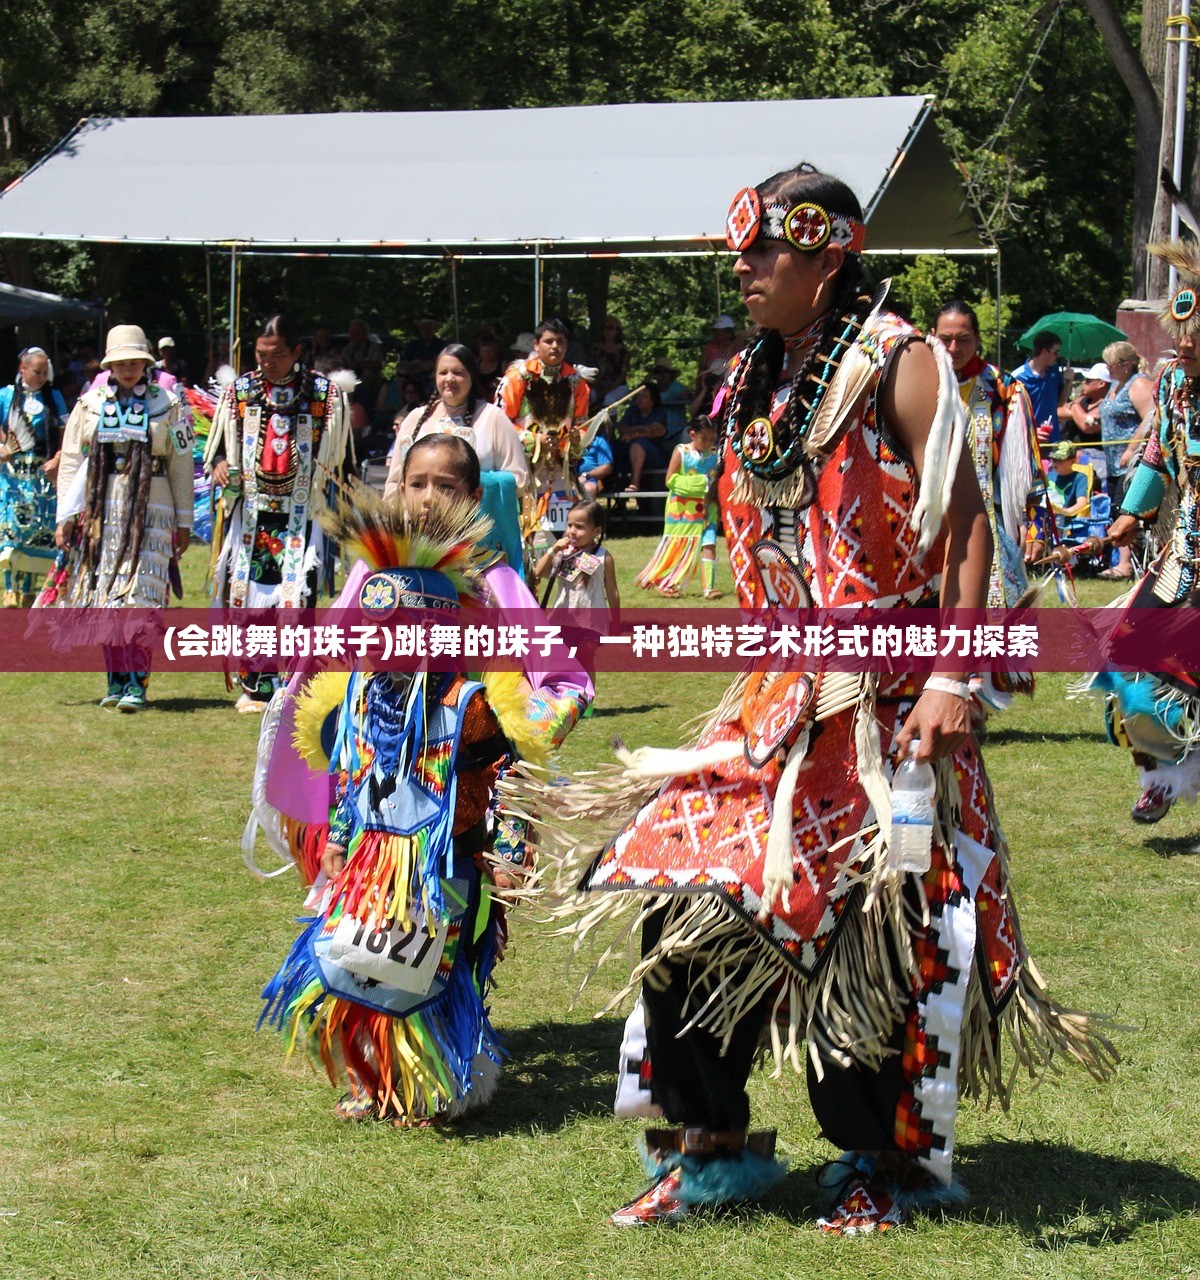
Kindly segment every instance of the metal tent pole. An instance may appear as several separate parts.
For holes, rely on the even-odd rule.
[[[1180,29],[1178,37],[1179,53],[1177,68],[1175,107],[1175,128],[1172,167],[1172,178],[1177,191],[1183,190],[1183,158],[1186,124],[1190,42],[1192,33],[1190,20],[1191,0],[1181,0],[1180,13],[1175,23]],[[1170,237],[1173,242],[1179,239],[1180,215],[1173,201],[1170,216]],[[1178,284],[1178,271],[1173,265],[1169,270],[1168,293],[1173,296]]]
[[[215,351],[213,325],[212,261],[211,253],[206,247],[205,254],[206,301],[206,328],[207,360],[210,366],[213,362]]]
[[[540,249],[540,242],[535,241],[534,268],[534,288],[535,292],[534,307],[534,322],[535,328],[542,320],[542,269]]]
[[[460,342],[459,306],[457,280],[457,260],[454,254],[450,254],[450,275],[453,327],[455,342]]]
[[[229,344],[230,362],[235,372],[240,372],[240,363],[239,356],[240,336],[238,332],[237,264],[237,242],[231,244],[229,295]]]
[[[1002,319],[1002,283],[1001,252],[998,243],[996,249],[996,301],[997,305],[996,316],[996,364],[998,368],[1003,368],[1002,347],[1003,324]]]

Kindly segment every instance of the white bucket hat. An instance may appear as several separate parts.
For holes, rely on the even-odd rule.
[[[151,365],[155,362],[151,347],[142,328],[135,325],[118,325],[109,330],[106,341],[105,355],[100,362],[101,366],[106,368],[119,361],[130,360],[139,360]]]

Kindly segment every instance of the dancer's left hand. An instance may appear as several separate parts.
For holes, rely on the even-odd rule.
[[[927,762],[948,757],[965,742],[971,733],[971,708],[969,700],[936,689],[923,692],[893,743],[893,753],[900,759],[907,758],[913,738],[919,738],[916,754],[918,761]]]
[[[332,842],[327,842],[321,857],[320,868],[327,878],[332,881],[339,875],[345,864],[345,846]]]

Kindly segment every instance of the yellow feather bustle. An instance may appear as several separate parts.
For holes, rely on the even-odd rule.
[[[336,715],[345,698],[350,676],[348,672],[331,671],[321,673],[304,682],[295,698],[293,745],[298,753],[315,772],[326,772],[331,762],[322,743],[322,732],[329,716]]]
[[[542,730],[529,719],[528,704],[528,686],[523,673],[515,671],[487,671],[481,677],[487,700],[505,736],[523,761],[538,767],[545,767],[549,761],[549,747]]]

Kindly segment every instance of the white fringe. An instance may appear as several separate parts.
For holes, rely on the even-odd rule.
[[[939,532],[950,501],[962,447],[966,435],[965,412],[950,356],[939,340],[929,334],[925,341],[934,357],[938,373],[937,405],[926,443],[918,499],[910,518],[910,526],[919,533],[917,551],[922,556],[930,549]]]
[[[739,758],[743,755],[743,742],[736,740],[716,743],[704,748],[677,749],[644,747],[631,751],[618,739],[614,744],[615,755],[624,767],[625,775],[631,780],[648,780],[691,776],[702,771]]]
[[[794,827],[793,810],[795,789],[799,773],[807,755],[810,741],[810,732],[806,728],[789,752],[775,794],[764,859],[762,910],[764,914],[770,911],[779,897],[789,891],[795,882],[794,863]]]
[[[1027,500],[1035,476],[1030,441],[1031,424],[1026,416],[1024,396],[1017,395],[1012,398],[1002,441],[997,469],[1000,482],[1000,511],[1003,527],[1017,547],[1022,546]]]

